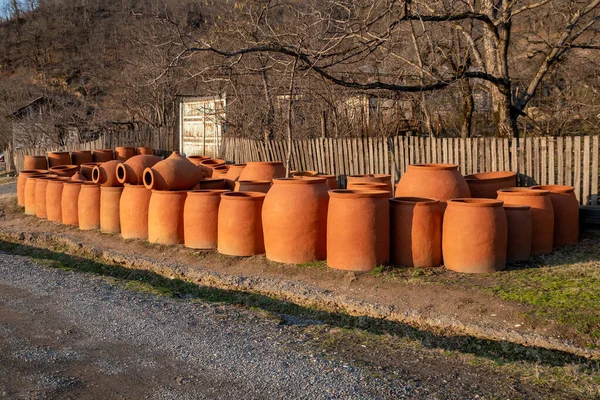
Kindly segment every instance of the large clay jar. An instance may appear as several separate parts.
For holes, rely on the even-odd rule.
[[[57,178],[57,179],[48,180],[46,191],[46,208],[47,220],[57,222],[62,222],[62,196],[63,188],[65,180]]]
[[[391,176],[386,174],[365,174],[361,175],[347,175],[347,189],[351,190],[352,185],[358,183],[381,183],[385,184],[389,191],[392,196],[393,192],[393,188],[391,178]]]
[[[135,185],[125,184],[120,200],[119,208],[121,235],[124,239],[148,239],[148,213],[149,203],[152,191],[141,185]]]
[[[226,189],[226,182],[224,178],[207,178],[209,179],[204,179],[199,182],[196,188],[202,190],[219,190]]]
[[[100,228],[100,204],[101,188],[99,184],[83,183],[79,194],[78,203],[78,215],[79,229],[84,230],[92,230]]]
[[[234,190],[235,186],[235,182],[238,180],[239,176],[242,172],[246,165],[247,164],[231,164],[233,165],[229,165],[229,168],[226,175],[225,174],[226,185],[227,189],[232,190]]]
[[[255,181],[237,180],[234,185],[234,191],[239,192],[243,192],[248,191],[255,192],[268,193],[272,185],[272,181]]]
[[[334,175],[319,174],[318,177],[323,178],[325,178],[328,186],[329,186],[330,190],[334,190],[339,188],[337,177]]]
[[[470,273],[488,273],[505,269],[507,249],[507,221],[502,201],[489,199],[478,199],[468,198],[448,200],[443,220],[442,247],[444,262],[447,269],[459,272]]]
[[[228,190],[194,190],[188,192],[185,202],[183,218],[184,222],[184,246],[196,249],[216,249],[218,242],[218,212],[222,194]]]
[[[286,175],[286,170],[282,162],[248,162],[246,166],[239,176],[239,180],[252,181],[270,181],[277,178],[284,178]]]
[[[150,168],[162,160],[162,158],[154,155],[140,155],[129,158],[127,161],[118,163],[116,169],[116,176],[119,183],[127,183],[135,185],[143,184],[143,173],[146,168]]]
[[[48,164],[49,168],[62,165],[67,165],[71,164],[71,157],[69,152],[48,152]]]
[[[369,271],[379,265],[388,263],[390,250],[389,191],[368,191],[332,190],[328,192],[330,196],[327,224],[327,265],[332,268],[356,271]]]
[[[119,208],[121,195],[123,191],[123,187],[101,187],[100,200],[100,228],[102,233],[120,233],[120,213]]]
[[[472,198],[484,198],[497,199],[497,191],[504,188],[515,187],[516,185],[516,172],[504,171],[497,172],[491,172],[479,173],[465,176],[465,179],[469,187]]]
[[[80,167],[77,165],[61,165],[59,166],[51,167],[49,171],[50,171],[50,174],[53,174],[60,177],[71,177],[79,171]]]
[[[42,178],[48,175],[41,175],[32,175],[27,178],[25,185],[24,194],[24,198],[25,214],[30,215],[36,215],[36,205],[35,196],[36,192],[35,189],[38,178]]]
[[[48,163],[46,157],[47,156],[25,156],[24,159],[24,170],[47,170],[48,168]]]
[[[223,160],[210,159],[201,160],[198,166],[203,172],[206,178],[208,178],[212,177],[214,168],[225,164],[225,161]]]
[[[113,160],[113,150],[109,149],[100,149],[98,150],[93,150],[92,154],[93,160],[93,162],[105,162]]]
[[[117,187],[124,185],[118,181],[116,171],[117,167],[121,162],[117,160],[111,160],[93,168],[92,173],[92,181],[96,184],[107,187]]]
[[[94,162],[90,163],[81,164],[79,172],[87,181],[92,181],[92,175],[94,166],[95,167],[104,164],[101,162]]]
[[[574,187],[570,186],[550,185],[545,185],[541,186],[535,186],[531,189],[536,189],[547,190],[551,192],[551,198],[554,214],[554,227],[553,246],[558,247],[566,245],[572,245],[577,244],[579,237],[579,203],[574,192]]]
[[[147,146],[145,147],[137,147],[136,150],[135,154],[138,155],[153,155],[153,151],[152,147],[147,147]]]
[[[532,229],[532,214],[529,206],[524,205],[504,204],[504,208],[507,219],[508,232],[507,249],[507,262],[516,262],[527,261],[531,257]]]
[[[229,167],[228,165],[224,164],[223,165],[219,165],[212,169],[212,178],[225,178],[227,174]]]
[[[35,191],[35,215],[39,218],[47,219],[47,209],[46,205],[47,197],[47,186],[49,181],[57,179],[52,177],[42,177],[36,178]]]
[[[506,204],[526,205],[530,206],[532,218],[532,246],[531,250],[532,254],[547,254],[552,252],[553,245],[554,225],[554,212],[551,198],[550,191],[544,190],[525,188],[506,188],[498,191],[498,200],[502,200]]]
[[[73,151],[71,154],[71,161],[73,165],[79,165],[93,162],[92,152],[88,150],[80,150],[78,151]]]
[[[116,147],[115,150],[115,159],[121,161],[126,161],[134,156],[136,152],[134,148],[132,147]]]
[[[202,161],[211,159],[211,157],[204,155],[195,155],[187,157],[189,161],[193,163],[194,165],[199,166]]]
[[[170,191],[152,190],[148,211],[148,242],[153,243],[164,244],[169,245],[180,244],[184,242],[184,231],[183,214],[187,191]]]
[[[218,252],[222,254],[237,256],[250,256],[265,253],[263,236],[262,219],[261,215],[265,194],[256,192],[226,192],[221,195],[221,201],[218,214]]]
[[[24,208],[25,204],[25,187],[27,179],[32,176],[37,175],[44,175],[48,174],[48,170],[24,170],[19,173],[17,184],[17,191],[18,205]]]
[[[388,190],[389,192],[390,185],[386,184],[387,183],[373,182],[348,182],[347,185],[347,189],[350,190]]]
[[[143,176],[143,183],[149,189],[174,191],[175,190],[188,190],[194,188],[203,177],[202,171],[186,158],[181,156],[178,152],[173,152],[168,158],[155,164],[152,168],[145,168]]]
[[[435,199],[408,197],[399,197],[390,199],[391,241],[390,258],[392,264],[401,266],[414,267],[434,267],[442,265],[442,211],[439,201]]]
[[[62,224],[68,225],[79,226],[78,201],[82,183],[78,182],[64,182],[61,201],[61,208]]]
[[[447,200],[455,198],[467,198],[471,197],[470,191],[467,183],[458,170],[458,166],[451,164],[423,164],[421,165],[409,165],[406,172],[401,178],[396,188],[395,193],[395,197],[421,197],[439,199],[444,207]]]
[[[324,178],[303,177],[274,179],[273,184],[265,199],[262,212],[265,249],[267,258],[275,262],[298,264],[327,259],[327,212],[329,199],[328,192],[329,188]]]

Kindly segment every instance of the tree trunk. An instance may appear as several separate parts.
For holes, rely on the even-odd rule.
[[[472,131],[472,121],[474,110],[474,101],[473,97],[472,90],[469,80],[463,79],[461,82],[461,89],[463,96],[463,107],[462,111],[461,132],[460,134],[462,138],[466,138],[471,137]]]
[[[272,98],[269,90],[269,86],[267,73],[263,66],[261,73],[263,84],[263,88],[265,99],[267,106],[266,124],[264,132],[264,141],[267,142],[274,138],[274,108]]]
[[[288,149],[286,157],[286,178],[290,177],[291,164],[292,142],[292,126],[293,106],[295,82],[295,77],[298,60],[298,57],[296,57],[293,62],[289,88],[289,97],[287,115],[287,136]]]
[[[496,133],[498,137],[518,137],[517,118],[518,116],[512,112],[512,101],[510,92],[510,88],[499,88],[495,86],[491,86],[491,97],[493,113],[493,118],[496,129]]]

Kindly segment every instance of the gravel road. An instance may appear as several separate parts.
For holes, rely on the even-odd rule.
[[[128,289],[125,285],[103,277],[47,267],[25,257],[0,253],[0,398],[72,398],[235,399],[272,398],[276,399],[381,398],[427,397],[428,388],[414,387],[400,379],[390,380],[375,377],[367,371],[344,361],[325,358],[311,353],[308,346],[303,346],[302,325],[284,325],[260,312],[230,305],[215,304],[189,299],[176,299]]]

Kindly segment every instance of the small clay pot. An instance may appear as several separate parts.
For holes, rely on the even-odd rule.
[[[225,161],[223,160],[209,159],[201,160],[198,166],[203,172],[205,177],[209,178],[214,176],[213,175],[213,170],[217,167],[225,164]]]
[[[92,154],[93,162],[99,162],[103,163],[114,159],[113,150],[111,149],[100,149],[98,150],[93,150]]]
[[[396,188],[395,193],[395,197],[421,197],[439,199],[444,209],[446,200],[456,198],[467,198],[471,197],[469,187],[466,181],[459,172],[457,165],[449,164],[422,164],[420,165],[409,165],[406,172],[401,178]]]
[[[81,150],[77,151],[73,151],[71,154],[71,161],[73,165],[79,165],[93,162],[93,159],[92,152],[88,150]]]
[[[211,157],[204,155],[193,155],[186,158],[195,165],[200,167],[200,163],[205,160],[211,159]]]
[[[353,185],[359,183],[381,183],[385,184],[387,189],[392,197],[393,193],[393,188],[391,180],[391,176],[387,174],[365,174],[361,175],[347,175],[347,189],[352,190]]]
[[[219,190],[226,189],[226,183],[224,178],[209,178],[207,179],[202,180],[197,184],[196,188],[199,190]]]
[[[403,197],[390,198],[391,236],[391,248],[390,255],[391,263],[398,266],[417,267],[436,267],[442,265],[442,209],[438,200],[425,198]]]
[[[86,181],[92,181],[92,176],[93,168],[95,167],[103,164],[103,162],[94,162],[82,164],[81,163],[79,173],[86,179]]]
[[[59,166],[51,167],[49,171],[51,175],[52,174],[56,175],[60,177],[71,177],[79,171],[80,167],[77,165],[61,165]]]
[[[47,185],[50,180],[57,179],[55,178],[42,177],[36,178],[35,191],[35,215],[39,218],[47,219],[47,211],[46,202],[47,198],[46,195]]]
[[[29,176],[25,184],[24,194],[24,198],[25,214],[30,215],[36,215],[36,202],[35,197],[36,191],[35,189],[38,178],[42,178],[48,175],[43,175],[37,174],[39,175],[33,175]]]
[[[102,233],[120,233],[120,212],[119,208],[121,195],[123,191],[124,187],[101,187],[100,192],[100,228]]]
[[[350,190],[388,190],[390,186],[391,185],[385,184],[387,183],[373,182],[349,182],[347,185],[347,189]]]
[[[234,185],[234,192],[245,192],[249,191],[254,192],[268,193],[272,185],[272,181],[253,181],[237,180]]]
[[[445,267],[450,270],[467,273],[488,273],[503,270],[506,264],[507,244],[507,221],[502,201],[497,200],[468,198],[466,199],[454,199],[448,200],[443,220],[442,247]]]
[[[221,178],[225,179],[226,176],[229,168],[229,166],[225,164],[224,164],[214,167],[212,173],[212,178]]]
[[[368,271],[379,265],[389,263],[390,241],[389,191],[368,191],[332,190],[328,192],[330,197],[327,221],[327,265],[331,268],[356,271]]]
[[[532,254],[547,254],[552,252],[554,231],[554,213],[550,191],[544,190],[525,188],[506,188],[498,191],[498,200],[502,200],[506,204],[526,205],[530,206],[532,218],[532,246],[531,250]]]
[[[297,264],[327,259],[327,213],[329,200],[328,187],[324,178],[313,177],[275,178],[273,184],[265,198],[262,212],[265,249],[267,258],[276,262]]]
[[[100,200],[101,192],[100,185],[91,183],[83,183],[79,194],[78,203],[78,215],[79,229],[84,230],[94,230],[100,228]]]
[[[24,159],[24,170],[47,170],[48,168],[48,164],[46,156],[25,156]]]
[[[148,239],[148,211],[150,199],[152,191],[141,185],[135,185],[125,184],[121,195],[119,208],[121,235],[124,239]]]
[[[337,177],[334,175],[319,174],[318,177],[323,178],[325,178],[328,186],[329,186],[330,190],[334,190],[339,188]]]
[[[71,157],[69,152],[48,152],[48,165],[50,168],[62,165],[68,165],[72,164],[71,161]]]
[[[82,183],[78,182],[74,182],[64,182],[63,186],[61,202],[61,208],[62,224],[68,225],[79,226],[78,201]]]
[[[148,242],[153,243],[171,245],[184,243],[184,227],[183,214],[187,191],[170,191],[152,190],[148,211]]]
[[[153,151],[152,147],[137,147],[136,150],[136,155],[153,155]]]
[[[115,159],[123,162],[128,160],[130,158],[134,157],[136,152],[135,148],[131,147],[126,147],[120,146],[122,147],[116,147],[115,150]]]
[[[116,178],[121,184],[127,183],[135,185],[143,184],[143,173],[146,168],[150,168],[162,160],[162,158],[154,155],[139,155],[131,158],[124,162],[118,163],[116,169]]]
[[[121,162],[117,160],[111,160],[93,168],[92,173],[92,180],[95,184],[99,184],[100,186],[113,187],[119,187],[124,185],[118,181],[116,171],[117,167]]]
[[[498,190],[505,188],[513,187],[517,186],[516,179],[517,172],[503,171],[496,172],[489,172],[466,175],[465,179],[470,189],[471,197],[476,198],[485,198],[496,199]]]
[[[243,181],[270,181],[277,178],[284,178],[286,175],[286,170],[282,162],[247,162],[246,166],[239,176],[238,180]]]
[[[532,214],[529,206],[524,205],[504,204],[504,209],[506,214],[508,231],[507,238],[507,262],[520,262],[529,260],[531,256],[532,230]]]
[[[550,185],[533,186],[532,189],[550,190],[550,196],[552,203],[554,214],[554,227],[553,246],[558,247],[566,245],[573,245],[577,244],[579,237],[579,203],[574,192],[574,187],[570,186]]]
[[[61,209],[62,197],[62,193],[64,184],[64,180],[53,179],[48,181],[46,189],[46,213],[48,221],[62,222],[62,213]]]
[[[237,256],[250,256],[265,253],[263,234],[261,213],[263,204],[265,197],[265,193],[251,192],[226,192],[221,194],[221,201],[218,214],[218,252],[222,254]]]
[[[24,208],[25,204],[25,188],[26,182],[28,178],[34,175],[46,175],[50,172],[46,170],[24,170],[19,173],[17,183],[17,191],[18,205]]]
[[[203,177],[202,171],[186,158],[178,154],[178,152],[173,152],[168,158],[157,163],[151,168],[145,168],[143,176],[143,183],[149,189],[174,191],[181,190],[188,190],[194,188]]]
[[[218,242],[218,212],[222,194],[228,190],[194,190],[188,192],[184,207],[184,246],[196,249],[216,249]]]

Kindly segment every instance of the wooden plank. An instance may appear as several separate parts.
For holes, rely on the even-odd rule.
[[[437,158],[438,152],[438,148],[437,143],[438,145],[438,139],[434,137],[430,137],[431,141],[431,163],[438,163],[438,156]]]
[[[498,148],[497,144],[498,140],[497,138],[490,138],[491,164],[491,171],[498,171],[498,158],[499,160],[498,152]]]
[[[370,174],[374,173],[374,148],[373,139],[374,138],[371,137],[367,138],[368,144],[368,150],[369,150],[368,154],[368,158],[369,162],[368,161],[369,168],[367,172],[366,173]]]
[[[582,193],[581,204],[589,204],[590,188],[590,152],[591,148],[590,143],[590,136],[584,136],[583,141],[583,161],[582,165],[583,169],[582,176]]]
[[[461,162],[460,155],[460,142],[459,138],[455,138],[453,139],[454,157],[453,162],[458,165],[459,165],[459,171],[460,169]]]
[[[404,151],[404,141],[405,137],[399,137],[401,138],[396,138],[397,140],[395,144],[396,148],[397,156],[399,171],[399,176],[398,178],[400,179],[402,175],[406,172],[406,163]]]
[[[353,138],[352,141],[352,173],[355,174],[360,174],[359,169],[359,164],[358,160],[359,156],[358,149],[358,145],[359,139],[357,138]]]
[[[472,142],[474,142],[470,139],[461,139],[465,142],[466,150],[465,152],[466,158],[464,162],[465,164],[465,173],[463,174],[472,174],[473,172],[473,168],[472,147]]]
[[[564,162],[564,140],[561,136],[556,138],[557,156],[557,185],[565,185]]]
[[[534,184],[542,184],[541,177],[541,161],[540,144],[541,138],[537,137],[536,138],[532,138],[533,142],[533,156],[532,161]]]
[[[555,162],[555,142],[554,138],[549,138],[548,143],[548,184],[556,184],[555,181],[555,167],[556,169]]]
[[[519,148],[517,149],[518,161],[518,165],[520,176],[519,182],[519,186],[527,186],[527,173],[525,165],[526,151],[527,144],[525,139],[521,139],[519,144]]]
[[[581,195],[581,185],[582,181],[581,172],[581,137],[574,137],[574,180],[575,194],[581,205],[582,200]]]
[[[418,161],[422,164],[426,164],[427,163],[426,158],[426,154],[425,141],[426,141],[424,137],[419,137],[418,142],[419,147],[420,161]]]
[[[382,137],[383,157],[383,173],[391,175],[390,161],[390,153],[389,142],[387,137]]]
[[[467,175],[466,148],[466,141],[463,137],[458,140],[459,144],[459,156],[460,170],[462,175]]]
[[[366,169],[365,162],[365,142],[364,138],[359,138],[357,142],[358,150],[358,162],[359,168],[357,172],[357,174],[364,174]]]
[[[400,167],[399,150],[398,152],[399,145],[398,136],[394,136],[392,139],[392,176],[392,183],[395,184],[399,180],[401,172]]]
[[[472,149],[472,172],[470,173],[476,173],[480,172],[479,169],[479,162],[478,164],[479,156],[479,147],[478,149],[479,140],[475,137],[472,141],[473,148]]]
[[[539,159],[538,165],[541,170],[540,175],[540,182],[544,185],[548,185],[548,146],[546,137],[542,137],[540,140],[540,147],[541,155]]]
[[[448,138],[442,138],[442,159],[444,164],[448,164],[449,163],[448,144]]]
[[[592,138],[592,156],[591,164],[592,168],[591,173],[591,204],[595,206],[598,202],[598,184],[599,174],[598,167],[599,147],[599,143],[598,136],[594,135]]]
[[[514,171],[518,171],[518,153],[517,144],[515,139],[512,139],[510,145],[511,149],[507,155],[507,159],[509,159],[509,165],[507,166],[507,170]],[[508,139],[506,139],[507,141],[508,143]]]
[[[431,137],[428,137],[424,139],[425,147],[425,154],[424,163],[432,163],[432,155],[431,157],[432,151],[432,141]]]
[[[565,179],[564,181],[566,186],[572,186],[573,178],[573,147],[572,143],[573,143],[572,137],[566,137],[565,140]]]

